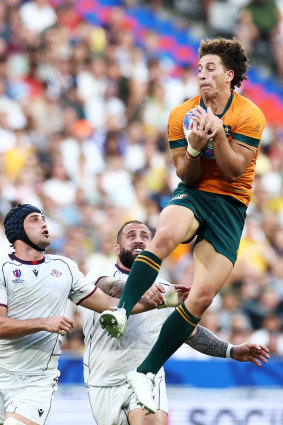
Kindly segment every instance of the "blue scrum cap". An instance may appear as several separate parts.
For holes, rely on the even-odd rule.
[[[8,212],[4,220],[5,233],[8,240],[12,245],[17,240],[21,240],[27,243],[34,248],[41,251],[42,250],[33,244],[29,239],[24,229],[24,221],[26,217],[30,214],[34,212],[42,214],[40,210],[36,207],[32,205],[28,204],[19,204]]]

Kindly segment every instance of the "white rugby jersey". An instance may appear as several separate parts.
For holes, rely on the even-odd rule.
[[[20,260],[13,254],[8,254],[2,263],[0,274],[0,305],[7,307],[7,317],[23,320],[27,319],[44,318],[60,315],[64,315],[68,298],[78,304],[93,293],[97,289],[92,283],[88,283],[73,261],[63,256],[47,255],[42,260],[33,262]],[[0,339],[0,369],[10,372],[25,375],[36,375],[56,370],[61,352],[60,348],[62,336],[57,333],[41,331],[23,337],[11,339]]]
[[[136,368],[145,358],[158,338],[159,333],[162,325],[166,319],[173,310],[173,308],[156,309],[146,312],[130,316],[127,322],[125,334],[120,341],[115,338],[110,338],[105,330],[100,327],[99,322],[99,314],[82,307],[83,314],[85,342],[84,361],[84,378],[87,386],[115,386],[123,384],[125,380],[126,373],[131,370]],[[120,268],[117,264],[110,267],[99,267],[95,268],[88,273],[87,280],[95,283],[103,276],[112,276],[126,280],[128,278],[129,272]],[[171,285],[163,279],[157,277],[156,281],[165,285]],[[163,367],[157,374],[164,374]]]

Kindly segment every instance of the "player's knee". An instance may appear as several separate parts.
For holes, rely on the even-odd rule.
[[[197,310],[197,317],[200,317],[204,312],[211,304],[215,296],[215,290],[214,292],[211,288],[205,287],[198,289],[197,293],[194,293],[194,297],[190,299],[190,302],[193,302],[194,306],[194,311],[196,312]]]
[[[176,241],[176,236],[173,231],[167,230],[168,231],[163,231],[158,233],[158,235],[156,234],[153,241],[152,242],[152,246],[154,251],[158,252],[158,256],[162,258],[164,258],[172,252],[180,242],[181,241]]]
[[[25,424],[21,421],[18,421],[20,420],[13,418],[15,417],[8,417],[4,422],[4,424],[2,425],[27,425]]]

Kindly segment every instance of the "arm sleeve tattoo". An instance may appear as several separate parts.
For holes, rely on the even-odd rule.
[[[196,329],[196,333],[187,339],[186,342],[189,345],[194,349],[204,354],[216,357],[221,357],[226,358],[226,351],[228,346],[228,342],[226,342],[220,339],[214,334],[206,328],[198,325]]]
[[[96,286],[102,290],[106,294],[115,298],[120,298],[125,284],[125,281],[118,279],[113,278],[111,282],[110,279],[104,280],[106,279],[101,278],[96,284]]]

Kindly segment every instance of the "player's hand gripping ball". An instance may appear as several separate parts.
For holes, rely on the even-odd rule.
[[[183,121],[183,130],[186,140],[188,141],[189,134],[191,133],[192,129],[192,118],[194,114],[193,113],[193,108],[186,113],[186,114]],[[201,154],[202,158],[207,159],[214,159],[213,140],[213,138],[211,138],[208,143],[206,147],[201,151]]]
[[[183,121],[183,129],[186,140],[188,141],[189,134],[191,133],[192,126],[192,122],[191,118],[192,118],[194,114],[193,113],[193,109],[190,109],[186,114]]]

